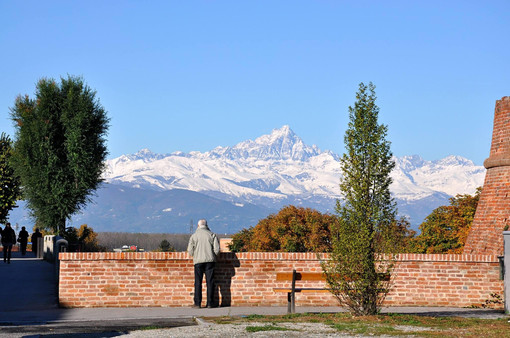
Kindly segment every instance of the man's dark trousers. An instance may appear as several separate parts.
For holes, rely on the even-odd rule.
[[[194,265],[195,279],[195,285],[194,304],[200,306],[202,301],[202,283],[204,272],[206,277],[207,293],[207,302],[206,306],[214,306],[213,302],[214,290],[214,272],[215,262],[208,262],[206,263],[198,263]]]
[[[3,246],[3,256],[4,262],[6,262],[10,263],[12,247],[14,245],[10,244],[8,244]]]

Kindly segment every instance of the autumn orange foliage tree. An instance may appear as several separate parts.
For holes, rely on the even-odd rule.
[[[437,253],[458,254],[462,253],[467,236],[473,220],[481,191],[479,187],[473,196],[468,194],[458,195],[450,199],[450,205],[436,208],[425,220],[419,227],[421,233],[412,240],[411,247],[411,251],[418,253]]]
[[[87,224],[82,224],[79,230],[78,231],[79,240],[82,242],[83,246],[83,251],[87,252],[91,252],[100,251],[100,248],[98,244],[97,236],[98,236],[96,232],[94,232],[93,228],[88,226]]]
[[[335,216],[327,214],[323,214],[318,211],[313,209],[293,206],[286,206],[276,214],[272,214],[259,222],[256,226],[245,229],[234,235],[230,249],[235,252],[244,251],[267,252],[329,252],[331,249],[330,236],[330,227],[336,220]]]

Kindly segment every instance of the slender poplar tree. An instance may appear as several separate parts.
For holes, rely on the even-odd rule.
[[[385,261],[379,260],[381,254],[390,253],[396,247],[392,241],[392,223],[396,217],[396,205],[390,194],[390,185],[392,181],[390,173],[395,166],[390,149],[390,143],[386,140],[387,126],[378,124],[379,109],[376,104],[375,86],[371,83],[367,86],[361,82],[354,107],[349,107],[349,122],[345,137],[345,152],[340,160],[342,173],[340,188],[343,202],[337,201],[338,222],[332,226],[332,252],[329,260],[323,262],[323,268],[332,292],[342,306],[346,306],[354,315],[372,315],[378,313],[384,297],[389,290],[390,283],[386,278],[392,267],[390,256],[385,256]]]
[[[8,215],[11,210],[16,207],[16,202],[21,196],[20,182],[19,178],[15,173],[10,161],[12,155],[13,147],[10,137],[3,132],[0,136],[0,223],[5,224],[8,219]]]
[[[81,209],[89,200],[90,194],[94,192],[102,181],[101,177],[107,153],[106,136],[109,121],[106,112],[95,97],[95,92],[85,85],[81,78],[69,76],[58,83],[52,79],[41,79],[36,86],[35,100],[26,95],[18,97],[11,111],[11,116],[16,128],[13,162],[16,171],[20,176],[27,204],[38,224],[57,233],[63,234],[66,226],[66,220]]]

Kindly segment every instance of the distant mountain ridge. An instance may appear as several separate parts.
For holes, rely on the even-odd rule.
[[[294,204],[313,207],[323,211],[333,212],[336,199],[340,198],[338,186],[341,173],[338,155],[328,151],[321,151],[316,145],[308,146],[286,125],[254,140],[243,141],[232,147],[217,147],[207,152],[176,152],[164,155],[155,154],[146,149],[132,155],[125,155],[108,161],[105,176],[107,182],[114,184],[158,191],[181,189],[193,191],[234,203],[248,203],[276,210],[287,204]],[[396,166],[392,174],[394,182],[391,187],[392,192],[398,203],[401,214],[419,222],[437,206],[448,203],[448,198],[462,193],[474,193],[477,187],[483,184],[485,169],[460,156],[451,156],[435,161],[427,161],[416,155],[394,158]],[[412,208],[423,211],[417,213]]]
[[[223,232],[236,232],[242,228],[256,224],[257,220],[263,218],[289,204],[315,208],[324,212],[334,212],[336,200],[340,198],[338,186],[341,174],[339,160],[340,156],[330,151],[321,151],[316,145],[308,146],[292,130],[287,124],[253,140],[247,140],[230,147],[217,147],[207,152],[174,152],[170,154],[156,154],[145,148],[134,154],[121,156],[107,161],[104,176],[106,183],[98,192],[96,203],[87,207],[82,214],[73,217],[73,223],[88,223],[99,231],[111,231],[112,226],[120,232],[124,221],[127,231],[135,231],[130,223],[144,232],[181,232],[188,227],[189,220],[205,217],[215,220]],[[485,169],[460,156],[451,156],[435,161],[427,161],[416,155],[394,158],[396,165],[392,173],[393,183],[390,189],[397,202],[400,215],[409,217],[415,229],[436,206],[448,204],[448,199],[457,194],[472,193],[483,184]],[[130,216],[122,222],[118,222],[120,209]],[[186,206],[181,203],[182,199],[187,201]],[[122,207],[130,204],[130,209]]]
[[[329,151],[322,151],[316,146],[307,146],[287,125],[279,129],[275,129],[270,135],[264,135],[254,140],[244,141],[232,147],[218,147],[206,153],[194,152],[189,153],[177,152],[165,155],[155,154],[146,148],[133,155],[126,155],[107,161],[106,180],[111,183],[124,184],[156,190],[166,190],[179,188],[206,193],[220,192],[249,201],[249,195],[269,196],[282,198],[299,195],[323,195],[339,198],[338,184],[341,175],[340,171],[339,156]],[[437,161],[427,161],[416,155],[394,158],[396,166],[392,174],[394,182],[391,188],[395,198],[410,200],[420,199],[435,193],[444,193],[451,196],[461,193],[473,193],[483,182],[485,169],[462,157],[453,155]],[[273,192],[279,196],[264,194]]]

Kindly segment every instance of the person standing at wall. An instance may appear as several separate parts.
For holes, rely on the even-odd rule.
[[[213,233],[210,230],[205,219],[201,219],[198,223],[197,231],[190,238],[187,249],[189,254],[193,257],[195,281],[194,286],[194,308],[200,308],[202,301],[202,282],[204,273],[206,277],[207,293],[207,300],[206,307],[211,308],[215,305],[213,301],[214,291],[214,271],[216,259],[220,249],[218,237]]]
[[[28,240],[29,235],[24,226],[23,226],[21,231],[19,232],[18,237],[18,241],[20,244],[20,250],[22,255],[24,256],[26,253],[26,251]]]
[[[5,229],[2,232],[2,240],[1,240],[3,247],[3,257],[4,263],[6,263],[10,264],[11,254],[12,250],[12,246],[16,243],[16,235],[14,231],[11,227],[10,223],[6,223]]]

